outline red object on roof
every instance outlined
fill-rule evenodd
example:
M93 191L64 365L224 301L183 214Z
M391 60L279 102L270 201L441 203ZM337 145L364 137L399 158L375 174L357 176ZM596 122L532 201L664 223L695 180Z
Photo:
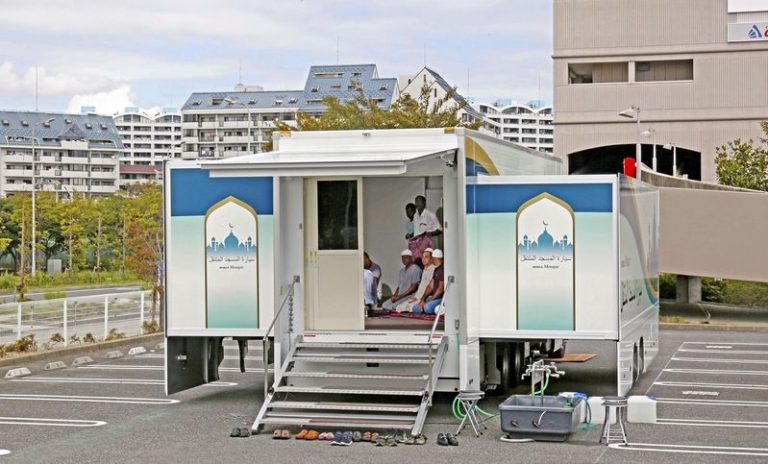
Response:
M161 171L161 166L145 165L132 165L124 164L120 166L120 174L156 174Z

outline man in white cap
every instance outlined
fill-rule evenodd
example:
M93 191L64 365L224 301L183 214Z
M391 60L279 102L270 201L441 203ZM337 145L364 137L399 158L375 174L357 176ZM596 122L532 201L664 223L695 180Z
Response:
M434 314L437 308L441 303L444 292L444 277L443 254L441 249L435 249L432 254L432 260L434 267L432 279L427 289L419 301L411 307L412 313L421 314Z
M418 287L415 292L409 297L402 299L396 307L394 311L403 312L412 311L412 306L421 300L432 280L433 274L435 268L432 262L432 254L433 250L431 248L427 248L422 252L421 257L423 266L423 270L421 274L421 279Z
M404 250L401 254L401 259L403 266L399 272L398 281L398 285L390 299L385 302L382 306L385 311L394 311L397 305L403 300L414 293L417 289L421 278L422 271L414 262L411 250Z

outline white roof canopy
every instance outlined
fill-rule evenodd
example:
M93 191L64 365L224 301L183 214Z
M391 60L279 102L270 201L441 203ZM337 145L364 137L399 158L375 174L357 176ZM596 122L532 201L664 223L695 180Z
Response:
M408 172L408 167L420 161L453 153L458 147L456 135L447 133L443 129L393 130L370 131L294 132L279 139L279 151L230 158L199 163L204 168L209 169L213 177L248 176L341 176L401 175Z

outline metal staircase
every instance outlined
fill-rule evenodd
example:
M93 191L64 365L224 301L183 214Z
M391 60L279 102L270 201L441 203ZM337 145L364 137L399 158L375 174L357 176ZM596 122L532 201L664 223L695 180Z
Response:
M424 337L424 343L337 342L313 341L300 336L285 361L280 376L276 378L252 427L255 434L266 425L294 426L324 428L390 429L409 430L413 435L421 432L448 346L446 337L437 334Z

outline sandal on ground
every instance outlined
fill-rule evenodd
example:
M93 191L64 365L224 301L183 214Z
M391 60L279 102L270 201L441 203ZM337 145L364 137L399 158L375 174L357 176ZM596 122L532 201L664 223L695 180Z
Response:
M251 429L247 427L241 427L240 430L240 437L250 437L251 435Z
M303 429L297 434L296 434L294 438L297 439L305 439L310 430L306 429Z
M281 439L282 433L282 429L277 429L273 431L273 434L272 438L275 439Z
M414 444L417 445L425 445L427 440L427 437L421 433L414 438Z
M446 434L441 432L437 436L437 444L441 446L449 446L449 442L447 437Z
M354 442L358 442L362 441L362 434L358 431L354 431L352 434L352 441ZM370 437L369 435L369 439L370 441Z
M380 438L380 434L376 432L372 432L374 433L371 433L370 440L371 442L376 443Z
M361 439L362 441L369 442L371 441L371 432L369 431L367 431L362 434Z
M291 438L292 436L291 432L287 429L283 429L281 433L281 434L280 438L286 440Z
M446 436L449 444L451 445L449 446L458 446L459 444L457 436L454 435L450 433L449 432Z
M240 427L237 427L233 428L230 434L230 437L240 437Z
M320 435L318 431L313 430L309 430L307 434L305 435L304 439L308 441L313 441L318 439L319 435Z

